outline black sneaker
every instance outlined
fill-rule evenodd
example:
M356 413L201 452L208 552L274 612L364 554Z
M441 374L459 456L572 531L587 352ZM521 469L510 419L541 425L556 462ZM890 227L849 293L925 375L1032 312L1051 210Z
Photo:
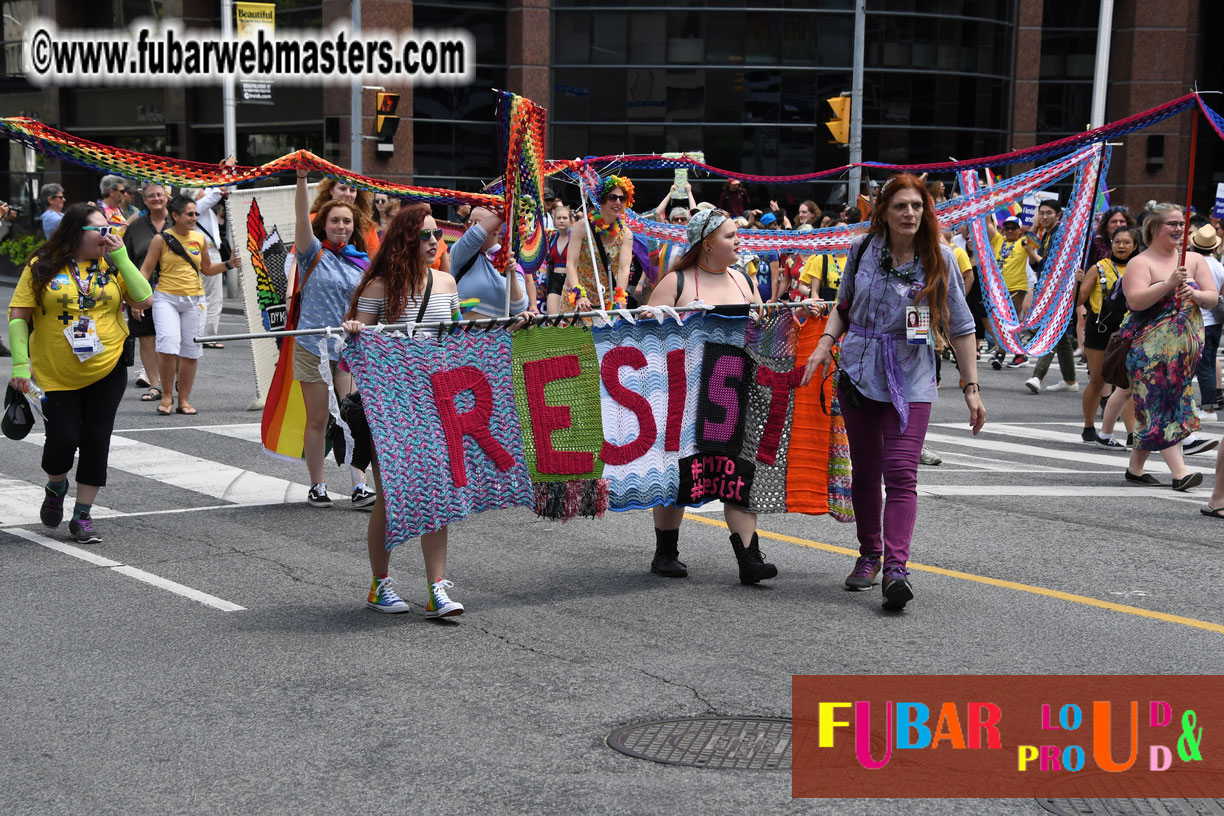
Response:
M1219 444L1219 440L1196 437L1192 437L1183 443L1183 453L1186 455L1193 455L1206 452L1215 449Z
M1086 427L1082 430L1081 437L1082 441L1085 443L1091 444L1099 441L1100 437L1094 427Z
M307 501L310 506L315 507L324 508L332 506L332 502L327 493L325 484L319 483L312 486L308 493Z
M887 570L882 581L883 608L887 610L899 610L904 608L909 601L913 600L914 596L913 588L908 579L908 571L903 568L894 567Z
M1133 432L1128 432L1126 439L1126 449L1135 449L1135 438Z
M997 371L1002 369L1003 365L1004 358L998 356L994 356L991 361L991 365L992 369Z
M377 497L377 493L364 485L360 485L354 489L351 497L352 507L359 509L369 509L375 504Z
M1125 481L1130 483L1139 484L1147 486L1162 486L1158 480L1150 474L1145 473L1141 475L1135 475L1127 468L1125 472Z
M57 494L45 485L45 494L40 510L40 518L43 525L50 528L57 528L62 521L64 513L63 507L67 491L66 485L64 494Z
M69 522L69 532L77 543L84 544L89 544L100 543L102 539L93 528L91 518L86 517L78 519L74 519Z
M1111 436L1107 436L1102 434L1097 434L1095 441L1100 445L1108 449L1122 451L1126 450L1126 446L1119 442Z
M1007 364L1007 367L1011 369L1015 369L1026 366L1028 359L1025 355L1018 354L1014 356L1012 361Z

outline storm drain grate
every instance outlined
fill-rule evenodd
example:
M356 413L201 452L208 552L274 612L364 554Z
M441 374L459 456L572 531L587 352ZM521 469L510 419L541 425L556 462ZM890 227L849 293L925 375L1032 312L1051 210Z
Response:
M745 717L701 717L647 722L616 729L606 738L609 746L627 755L661 763L703 768L737 770L789 770L791 766L791 723L790 719Z
M1045 810L1058 816L1224 816L1224 799L1195 799L1167 798L1139 799L1044 798L1036 800Z

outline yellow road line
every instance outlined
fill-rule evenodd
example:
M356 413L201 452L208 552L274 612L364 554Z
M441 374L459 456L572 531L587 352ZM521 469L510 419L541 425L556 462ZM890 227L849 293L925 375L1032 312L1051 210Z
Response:
M926 565L910 561L907 565L909 569L1052 598L1108 610L1201 629L1219 634L1224 634L1224 625L1125 605L1046 588ZM837 554L858 556L857 550L764 530L758 529L758 537L785 542ZM725 522L686 512L684 518L712 526L726 528Z

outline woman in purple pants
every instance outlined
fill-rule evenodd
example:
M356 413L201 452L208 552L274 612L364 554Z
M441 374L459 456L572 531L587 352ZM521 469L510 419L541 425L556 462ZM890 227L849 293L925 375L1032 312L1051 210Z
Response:
M805 369L805 384L819 367L825 372L832 363L832 347L840 341L838 392L846 426L852 466L852 499L861 553L845 585L852 590L870 590L883 565L882 591L885 609L900 609L914 597L907 566L917 509L917 471L932 404L937 398L931 328L943 326L954 350L975 435L986 421L976 377L974 321L966 303L962 280L950 247L942 246L932 200L920 178L905 173L888 179L876 201L868 234L852 243L837 299L839 303ZM888 499L881 498L881 479Z

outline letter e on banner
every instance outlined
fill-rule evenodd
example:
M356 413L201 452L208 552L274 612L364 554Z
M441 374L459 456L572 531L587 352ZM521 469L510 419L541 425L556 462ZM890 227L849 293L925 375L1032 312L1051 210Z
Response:
M524 362L523 375L526 388L536 455L536 468L541 474L579 476L591 472L594 462L593 453L582 451L557 451L552 443L552 431L571 428L571 408L567 405L548 406L545 397L545 385L555 380L578 377L580 373L580 362L576 354Z

